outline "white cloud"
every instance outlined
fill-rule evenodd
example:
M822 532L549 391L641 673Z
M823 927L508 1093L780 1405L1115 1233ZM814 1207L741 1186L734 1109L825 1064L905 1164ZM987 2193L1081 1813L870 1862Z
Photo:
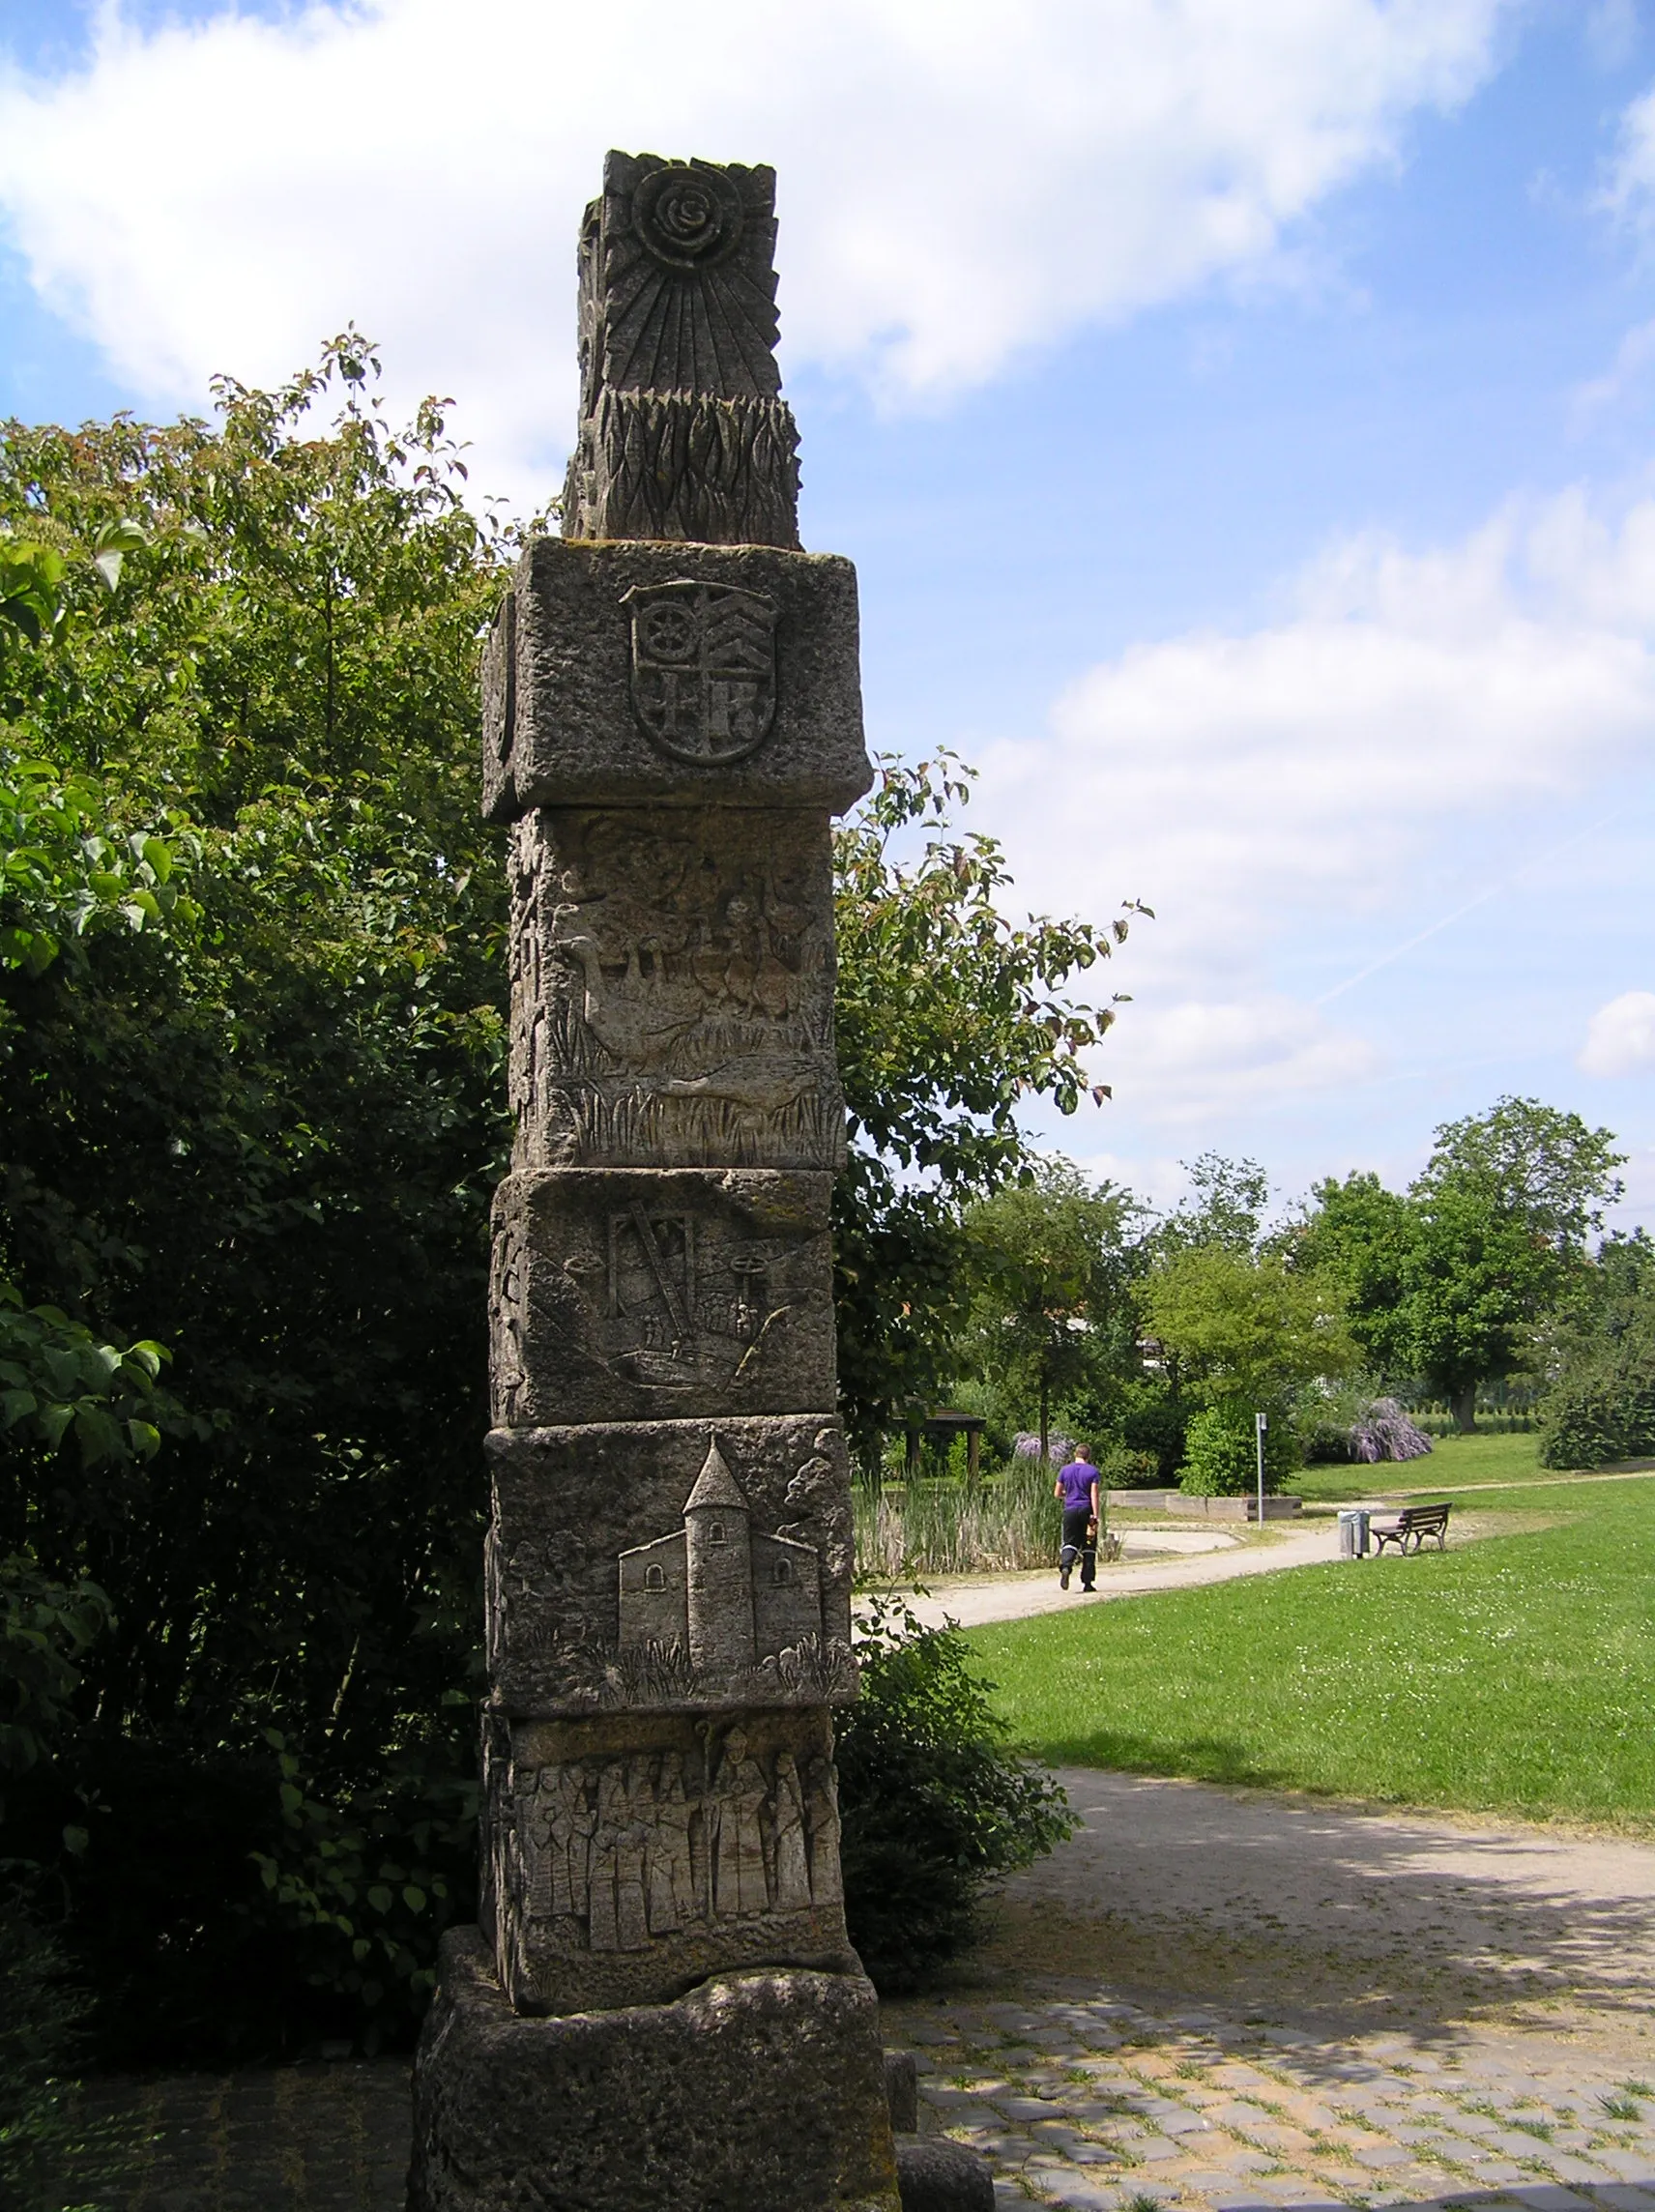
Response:
M984 805L1022 883L1038 885L1042 907L1104 916L1100 901L1130 892L1156 909L1158 919L1134 932L1121 980L1152 1013L1128 1008L1106 1055L1119 1091L1205 1108L1359 1080L1378 1071L1378 1057L1359 1038L1359 1001L1342 1000L1337 1024L1271 985L1270 964L1284 948L1314 960L1333 932L1385 955L1458 898L1421 909L1422 867L1465 823L1519 822L1506 849L1517 871L1558 836L1556 811L1605 775L1655 758L1655 501L1608 522L1574 492L1544 504L1509 507L1460 544L1416 554L1374 537L1333 547L1298 580L1288 619L1244 634L1198 632L1135 647L1088 672L1057 704L1046 738L999 745L985 760ZM1060 791L1065 834L1054 837L1050 796Z
M1593 1014L1577 1063L1587 1075L1618 1078L1655 1065L1655 992L1628 991L1606 1004Z
M214 368L268 381L311 356L317 337L352 317L385 342L406 384L459 393L485 460L518 495L570 427L573 230L607 144L778 162L789 355L852 367L898 396L943 393L993 375L1019 350L1270 258L1287 227L1363 166L1394 158L1410 112L1462 102L1492 67L1492 36L1513 0L839 0L829 7L730 0L714 13L653 0L598 13L566 0L393 0L304 9L278 23L229 14L193 25L131 28L110 0L87 69L50 82L0 79L0 200L39 287L100 342L120 373L159 399L196 398Z
M1628 105L1622 116L1616 151L1609 166L1599 204L1616 218L1638 227L1648 227L1655 218L1655 85Z
M1194 1124L1225 1108L1343 1087L1375 1074L1380 1059L1370 1040L1328 1025L1310 1008L1278 996L1263 995L1222 1003L1184 1000L1146 1013L1129 1026L1127 1044L1133 1101L1161 1111L1163 1118Z

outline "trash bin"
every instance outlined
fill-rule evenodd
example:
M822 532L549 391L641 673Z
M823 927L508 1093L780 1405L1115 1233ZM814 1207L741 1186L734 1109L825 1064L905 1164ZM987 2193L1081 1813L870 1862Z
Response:
M1338 1517L1339 1538L1339 1557L1362 1557L1368 1555L1370 1515L1367 1509L1340 1510Z

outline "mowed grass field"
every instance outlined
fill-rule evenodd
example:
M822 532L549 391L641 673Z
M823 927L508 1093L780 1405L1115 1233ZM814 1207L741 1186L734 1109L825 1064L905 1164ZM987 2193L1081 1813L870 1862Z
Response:
M1453 1441L1408 1469L1336 1470L1339 1496L1433 1474L1412 1496L1461 1498L1456 1514L1554 1516L1554 1523L1408 1557L1338 1562L1200 1589L1147 1595L970 1632L971 1646L1017 1740L1050 1761L1308 1790L1384 1802L1577 1820L1655 1832L1655 1480L1557 1480L1536 1468L1532 1436Z

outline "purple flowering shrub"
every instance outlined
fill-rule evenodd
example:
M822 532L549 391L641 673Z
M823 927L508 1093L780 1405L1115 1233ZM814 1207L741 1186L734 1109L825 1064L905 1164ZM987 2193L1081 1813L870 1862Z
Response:
M1432 1452L1432 1438L1413 1424L1394 1399L1381 1398L1372 1401L1350 1429L1349 1438L1352 1458L1372 1465L1382 1460L1408 1461Z
M1054 1432L1049 1436L1048 1456L1051 1464L1060 1467L1072 1459L1076 1448L1075 1440L1060 1433ZM1016 1457L1039 1459L1041 1447L1038 1433L1020 1432L1014 1438L1013 1452Z

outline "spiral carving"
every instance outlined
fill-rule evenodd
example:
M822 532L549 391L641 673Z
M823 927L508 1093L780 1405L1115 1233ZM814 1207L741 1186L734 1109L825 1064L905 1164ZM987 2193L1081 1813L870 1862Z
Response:
M669 269L702 272L725 260L739 244L744 222L740 195L728 178L715 171L687 164L671 164L653 170L642 179L633 194L632 218L639 241L653 259Z

